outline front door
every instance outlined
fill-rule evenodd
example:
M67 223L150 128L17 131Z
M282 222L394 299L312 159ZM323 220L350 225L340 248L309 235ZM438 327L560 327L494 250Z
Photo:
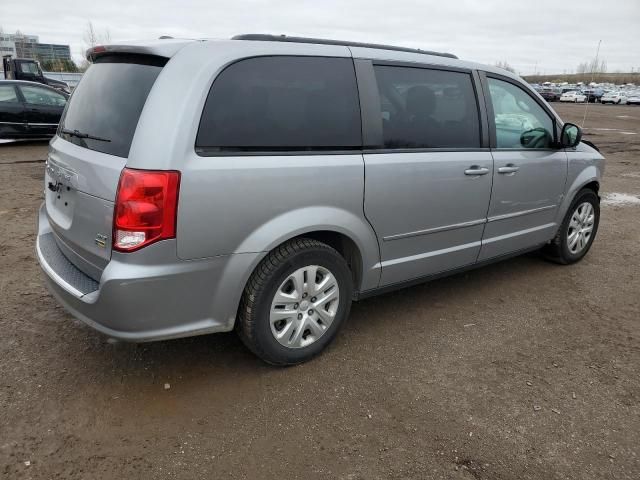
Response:
M506 79L487 77L487 84L489 92L488 109L493 139L492 155L494 160L493 185L491 200L479 260L484 260L512 253L539 245L551 239L557 230L556 214L562 200L567 175L568 161L565 151L556 148L556 127L554 117L522 87Z
M377 233L381 251L381 286L388 285L434 274L475 263L479 250L490 197L493 162L490 151L481 149L480 118L471 72L400 66L374 63L373 69L380 98L382 130L382 145L365 151L365 213Z

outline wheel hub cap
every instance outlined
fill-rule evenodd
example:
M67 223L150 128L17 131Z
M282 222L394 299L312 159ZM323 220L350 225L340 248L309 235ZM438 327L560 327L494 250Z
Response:
M592 205L588 202L582 202L574 211L571 218L567 232L567 245L570 252L575 255L583 250L588 244L591 238L595 221L595 213Z
M303 348L315 342L329 329L335 318L339 304L339 287L335 277L327 268L317 265L310 265L299 269L290 274L282 283L276 291L270 308L270 328L275 339L282 345L289 348Z

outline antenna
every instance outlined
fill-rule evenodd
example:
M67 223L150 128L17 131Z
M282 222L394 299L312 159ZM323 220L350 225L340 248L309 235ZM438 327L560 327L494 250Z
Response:
M598 63L599 52L602 40L599 40L597 48L596 53L595 59L592 66L591 79L591 83L595 82L594 81L595 70L596 70ZM589 103L589 95L587 95L584 114L582 123L581 127L583 130L586 121ZM595 96L594 101L595 103Z

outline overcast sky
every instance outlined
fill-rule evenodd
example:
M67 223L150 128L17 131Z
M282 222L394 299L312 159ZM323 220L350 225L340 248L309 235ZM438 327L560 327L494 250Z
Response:
M151 39L163 35L194 38L225 38L240 33L279 33L391 44L451 52L464 59L487 63L506 61L522 74L569 72L595 56L598 40L602 40L600 58L605 60L609 71L640 70L640 0L455 0L451 1L413 0L273 0L187 0L179 1L147 0L109 1L65 0L58 2L47 0L0 0L0 25L5 32L13 33L18 29L24 33L39 35L41 42L70 44L74 59L81 60L87 23L90 19L98 32L108 31L112 40Z

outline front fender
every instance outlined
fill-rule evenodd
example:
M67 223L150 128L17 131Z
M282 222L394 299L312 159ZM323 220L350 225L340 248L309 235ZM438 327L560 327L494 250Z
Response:
M570 206L577 193L586 185L593 182L601 183L602 178L604 171L604 158L594 149L586 145L581 144L577 149L567 152L568 158L568 174L565 192L563 199L557 214L556 224L560 225Z

